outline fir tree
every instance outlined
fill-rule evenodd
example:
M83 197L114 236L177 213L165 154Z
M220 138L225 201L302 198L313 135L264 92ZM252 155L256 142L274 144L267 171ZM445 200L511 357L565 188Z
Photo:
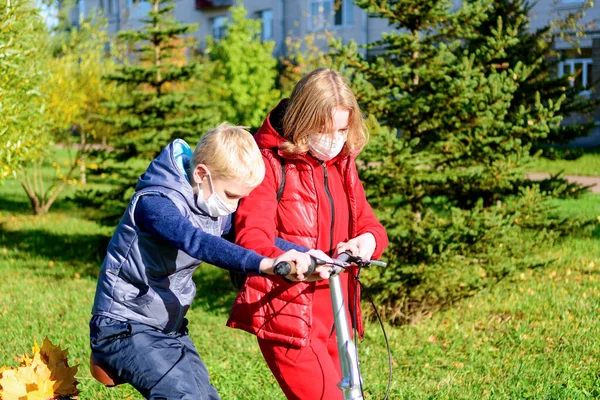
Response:
M578 221L563 221L546 201L546 186L528 182L525 177L532 144L547 137L550 131L558 127L563 96L541 101L539 92L526 104L516 103L521 85L530 79L540 59L531 62L509 59L508 55L520 42L520 30L526 22L525 15L505 19L494 12L494 3L487 1L468 1L455 10L451 1L389 0L357 0L357 4L373 15L386 19L395 30L366 47L380 50L378 57L365 59L357 53L356 45L335 43L341 57L346 59L352 83L364 109L381 123L371 119L372 141L362 157L366 165L360 170L371 202L377 210L390 235L390 246L386 254L391 264L385 271L373 271L369 277L371 285L389 317L401 321L420 310L428 311L468 295L513 271L547 262L543 255L530 252L533 243L549 244L562 233L577 225ZM565 185L560 182L554 191L565 190Z
M181 23L173 18L174 0L149 0L152 7L147 18L142 20L145 24L141 30L132 30L119 32L118 37L132 48L132 62L126 62L114 73L108 75L107 79L130 89L129 96L108 105L114 110L114 116L111 121L118 130L123 140L115 144L121 161L133 157L152 158L173 138L198 138L199 130L205 119L202 111L204 104L196 100L186 86L181 84L192 79L200 73L201 66L197 63L186 59L186 48L185 37L195 30L195 25Z
M194 86L204 67L187 54L189 35L196 29L195 25L179 23L173 16L174 0L148 0L152 6L141 30L119 31L118 38L129 46L130 52L124 55L122 65L113 73L107 75L106 79L117 84L125 90L126 94L106 103L106 123L113 125L119 139L112 142L113 151L102 152L100 159L104 161L97 172L110 176L118 188L107 193L100 193L89 191L79 193L78 200L85 205L95 205L103 210L108 222L115 222L125 208L140 174L163 147L176 138L182 138L194 145L208 126L215 123L207 111L207 102Z
M213 64L211 84L208 88L217 107L214 111L224 121L256 128L260 126L263 120L268 113L276 104L280 96L279 90L274 89L277 77L277 61L272 55L275 43L271 41L261 42L261 24L259 20L247 19L246 11L241 2L231 9L231 21L227 26L227 33L218 41L209 41L208 51Z
M556 38L564 33L560 23L572 26L582 15L570 13L562 18L558 27L552 21L545 26L532 31L529 26L534 3L523 0L494 0L489 7L488 17L478 29L480 37L469 41L468 47L471 52L476 52L477 48L483 44L481 37L492 35L492 31L496 26L498 17L501 17L507 26L518 26L517 35L519 40L506 49L506 56L487 61L490 66L503 66L514 65L520 61L532 68L528 78L520 83L513 97L511 110L517 110L519 105L531 109L535 108L537 92L546 104L548 100L556 100L563 97L560 109L555 111L555 115L565 117L577 114L581 117L569 123L552 125L547 135L537 139L532 148L534 152L541 148L546 148L545 155L554 154L548 146L555 144L566 144L576 138L588 135L594 126L594 120L588 117L598 102L594 100L578 94L586 89L579 84L571 85L572 77L567 74L558 77L558 65L562 58L559 52L554 50ZM510 114L509 119L514 118Z

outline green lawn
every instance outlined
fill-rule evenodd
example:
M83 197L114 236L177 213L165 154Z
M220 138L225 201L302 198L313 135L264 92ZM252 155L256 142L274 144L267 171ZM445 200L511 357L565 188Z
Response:
M552 253L557 261L550 267L508 277L497 285L415 325L400 327L386 327L394 361L394 376L390 399L477 399L481 398L522 399L585 399L600 397L599 367L600 355L600 229L596 229L594 238L572 237L560 247L541 247L531 250ZM47 216L37 217L30 215L26 198L16 183L8 180L0 189L0 331L2 339L0 365L16 366L15 356L30 352L34 339L40 343L45 336L69 350L71 363L81 364L78 376L81 399L141 399L128 385L107 389L93 380L88 371L88 324L95 286L95 278L102 261L104 248L113 229L89 221L90 210L83 210L66 201L60 202ZM252 335L224 327L235 293L224 270L202 265L195 276L199 292L189 314L191 335L223 399L284 399L262 358ZM368 323L366 340L359 345L367 399L382 399L387 382L387 360L384 342L377 324ZM566 215L600 216L600 196L590 194L579 200L555 200Z
M574 160L551 160L544 158L537 158L529 169L530 172L545 172L553 174L562 172L566 175L595 176L600 176L600 149L586 151L582 156Z

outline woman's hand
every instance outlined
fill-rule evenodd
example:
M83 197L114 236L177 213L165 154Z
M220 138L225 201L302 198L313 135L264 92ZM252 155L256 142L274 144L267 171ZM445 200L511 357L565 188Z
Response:
M312 276L317 275L322 279L328 279L330 276L330 266L324 265L317 265L315 272ZM320 250L313 249L306 252L315 258L324 261L330 264L333 260L326 254ZM312 279L308 278L309 281L316 280L318 279Z
M369 260L374 252L376 248L376 243L375 238L372 234L367 232L345 242L341 242L336 246L336 250L334 258L337 258L340 254L344 252L348 252L365 260Z

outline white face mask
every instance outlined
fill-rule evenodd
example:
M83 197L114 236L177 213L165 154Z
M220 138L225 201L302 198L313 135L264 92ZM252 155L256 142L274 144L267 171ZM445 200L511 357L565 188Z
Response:
M347 139L347 134L337 134L333 135L327 134L320 134L316 135L313 135L309 137L308 145L311 152L316 158L325 161L331 160L340 153Z
M210 216L214 218L221 216L225 216L231 214L236 211L237 205L234 207L231 206L218 196L215 191L212 183L212 179L210 174L208 174L209 183L212 194L205 200L199 183L197 183L197 187L198 191L196 201L197 206L206 213Z

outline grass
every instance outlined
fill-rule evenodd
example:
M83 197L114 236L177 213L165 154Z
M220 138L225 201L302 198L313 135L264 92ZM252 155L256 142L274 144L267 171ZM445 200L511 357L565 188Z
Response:
M560 159L556 160L552 160L544 158L537 158L529 169L531 172L544 172L552 174L556 174L562 172L566 175L591 176L600 176L600 147L592 150L588 150L579 158L572 160L566 160Z
M600 358L600 233L597 229L594 237L570 237L563 245L533 250L552 254L557 261L549 268L528 271L505 279L498 284L416 325L386 328L394 361L394 376L390 399L585 399L600 397L600 385L597 366ZM30 352L34 339L40 343L45 336L69 350L70 363L80 364L78 376L81 399L141 399L129 385L108 389L91 378L88 369L89 352L88 325L98 271L112 230L89 220L89 210L77 208L68 201L60 201L48 216L31 216L24 193L14 182L8 181L0 189L0 333L0 365L16 366L15 356ZM208 368L213 382L223 399L284 399L263 360L253 335L224 327L235 293L224 270L201 265L194 277L198 287L198 294L188 315L191 336ZM367 399L382 399L387 382L387 359L383 337L376 323L368 323L366 340L359 347ZM589 194L578 200L556 200L556 205L567 215L600 216L600 196Z

